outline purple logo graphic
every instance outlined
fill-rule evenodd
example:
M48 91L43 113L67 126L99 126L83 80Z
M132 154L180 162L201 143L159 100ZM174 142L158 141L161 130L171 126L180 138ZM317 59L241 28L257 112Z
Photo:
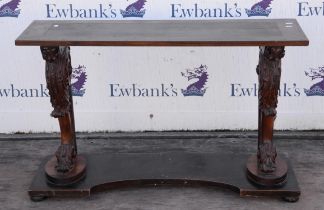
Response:
M72 71L72 80L71 84L72 88L72 95L74 96L78 96L82 97L85 93L85 91L84 86L87 78L86 71L86 67L82 65L83 66L79 65L77 68L73 68Z
M183 95L186 97L187 96L204 96L205 93L207 88L205 88L208 78L208 74L207 71L208 67L205 65L201 65L200 67L192 69L187 69L185 73L181 72L181 74L184 78L185 77L190 81L194 79L196 80L196 81L188 86L185 90L183 89L181 90Z
M306 76L310 77L313 80L317 79L321 79L321 81L311 86L310 89L304 89L305 92L307 96L324 96L324 66L322 67L317 68L319 69L315 69L311 68L309 72L305 72Z
M129 5L126 9L127 10L120 10L121 14L124 17L122 18L135 17L143 18L144 15L146 10L145 11L144 7L146 0L137 0L137 1Z
M268 17L272 10L272 8L270 8L270 5L273 0L263 0L255 4L250 8L252 9L245 9L246 13L249 16L247 17L258 16L263 16Z
M21 0L12 0L7 3L6 3L0 7L0 17L18 17L20 13L20 9L18 9L18 7L20 3Z

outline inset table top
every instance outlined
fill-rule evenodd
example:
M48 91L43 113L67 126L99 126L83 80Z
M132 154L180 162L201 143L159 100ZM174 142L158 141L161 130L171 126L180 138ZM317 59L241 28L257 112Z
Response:
M307 46L310 42L295 19L250 19L248 20L151 20L113 21L101 21L85 20L81 21L37 20L32 22L30 26L16 39L16 45L42 46Z

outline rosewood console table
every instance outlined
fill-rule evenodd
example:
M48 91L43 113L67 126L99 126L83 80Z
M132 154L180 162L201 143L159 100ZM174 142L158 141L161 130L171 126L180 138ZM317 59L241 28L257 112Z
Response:
M288 160L277 156L276 148L273 142L273 129L276 116L277 100L281 74L281 60L285 54L285 46L306 46L310 43L295 19L263 19L261 20L249 20L149 21L34 21L15 41L16 45L23 46L40 46L41 52L46 64L46 78L53 110L50 116L58 118L61 132L61 143L54 157L47 159L40 168L32 184L29 194L33 200L57 196L78 196L89 195L93 191L128 185L149 184L185 184L214 185L226 187L239 191L241 196L250 195L254 196L267 195L284 197L290 201L297 201L300 194L298 184ZM157 154L113 154L81 156L77 155L77 149L72 96L70 87L71 73L71 67L70 46L170 46L189 47L202 46L260 46L259 61L257 71L259 78L259 132L257 154L247 158L238 155L196 154L177 153Z

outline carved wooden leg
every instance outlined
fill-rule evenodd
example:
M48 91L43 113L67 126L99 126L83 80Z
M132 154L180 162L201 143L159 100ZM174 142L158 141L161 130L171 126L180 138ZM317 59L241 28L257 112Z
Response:
M250 157L247 164L247 174L249 179L257 184L265 186L272 186L281 185L286 182L287 172L287 164L277 156L276 148L273 139L273 134L274 122L277 114L276 110L278 101L278 92L280 87L281 67L281 60L284 56L285 52L284 47L260 47L260 53L259 64L257 68L257 72L259 76L259 124L258 151L257 155Z
M80 165L80 160L77 156L76 140L75 135L74 120L73 105L71 91L71 75L72 71L70 53L70 47L65 47L54 46L52 47L41 47L41 51L44 59L46 62L46 79L52 105L54 109L51 114L51 117L58 118L61 134L61 144L55 154L57 158L52 158L45 167L47 177L53 184L62 185L66 185L71 182L75 182L75 176L79 179L80 173L85 173L85 163L81 157L82 167L75 167Z

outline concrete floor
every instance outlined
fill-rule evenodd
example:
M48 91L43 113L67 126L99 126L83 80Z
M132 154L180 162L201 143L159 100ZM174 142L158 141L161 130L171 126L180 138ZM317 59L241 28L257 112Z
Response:
M278 152L289 157L293 166L302 191L302 195L298 203L288 203L276 198L240 198L237 193L219 188L162 187L154 188L129 188L110 191L93 195L89 198L73 199L69 198L61 199L50 199L40 202L32 202L27 193L31 181L42 159L46 156L54 153L59 143L57 134L30 134L0 135L0 209L6 210L23 209L43 209L68 210L77 209L148 210L164 210L173 209L177 210L234 209L261 210L273 209L319 210L324 209L324 132L278 132L275 137ZM188 152L204 152L253 154L256 150L256 132L194 132L186 133L148 133L78 134L79 151L86 154L99 153L127 153L181 151Z

